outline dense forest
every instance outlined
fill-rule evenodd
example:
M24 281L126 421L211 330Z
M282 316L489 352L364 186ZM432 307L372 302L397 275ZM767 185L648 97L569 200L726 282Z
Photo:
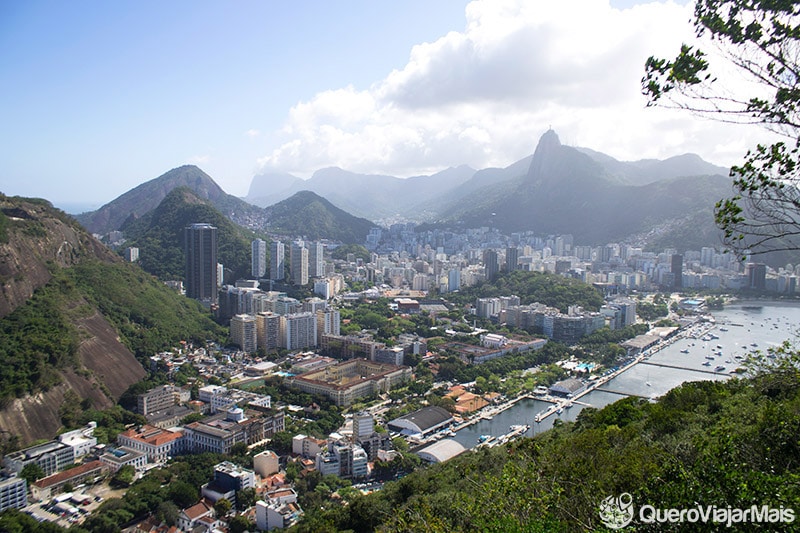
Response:
M493 281L485 281L478 284L447 295L448 300L462 305L474 303L477 298L508 296L514 295L519 296L522 304L528 304L536 302L557 308L562 312L566 313L570 305L578 305L589 311L597 311L604 303L603 295L597 289L581 281L545 272L513 271L501 275Z
M98 309L115 326L123 343L139 358L143 359L182 340L201 340L225 337L225 331L212 320L197 302L181 297L134 265L87 260L68 269L53 269L53 279L37 291L30 300L0 321L0 361L0 398L3 402L56 385L60 380L58 371L68 367L78 367L77 352L80 336L74 320L93 315Z
M143 269L163 280L182 280L185 274L184 228L193 223L208 223L218 228L218 261L223 264L231 282L237 279L249 277L252 233L234 224L208 202L200 198L187 187L180 187L171 191L156 208L138 219L130 219L123 225L122 230L127 240L126 246L138 247L140 252L139 261Z

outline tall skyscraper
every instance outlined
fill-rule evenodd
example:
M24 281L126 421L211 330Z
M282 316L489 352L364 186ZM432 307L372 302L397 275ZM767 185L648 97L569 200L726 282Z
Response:
M324 248L322 242L313 242L307 243L308 251L309 249L308 258L309 263L308 270L308 276L312 278L323 277L325 273Z
M210 305L217 303L218 276L217 271L217 228L209 224L203 223L197 223L186 227L184 231L185 257L186 296L199 300Z
M456 291L460 289L461 281L461 271L457 268L452 268L448 273L448 291L452 292Z
M506 272L510 272L517 269L518 264L519 260L519 248L515 247L508 247L506 250L506 263L505 268Z
M290 266L291 280L294 285L304 285L308 284L309 275L308 274L309 253L303 241L297 241L292 244L290 250Z
M671 257L671 271L674 276L674 288L678 289L682 288L682 280L683 258L682 254L673 254Z
M766 285L766 264L762 263L747 263L745 272L748 278L748 288L753 289L765 289Z
M266 272L266 241L259 239L254 239L251 244L251 275L256 279L263 278Z
M499 257L497 251L492 249L488 249L484 251L483 258L486 279L490 281L496 278L499 273Z
M281 241L274 241L271 243L270 266L270 279L275 280L283 280L284 278L285 252L284 245Z

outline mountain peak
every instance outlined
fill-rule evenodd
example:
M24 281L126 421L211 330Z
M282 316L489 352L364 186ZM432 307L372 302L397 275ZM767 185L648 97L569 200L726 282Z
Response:
M561 146L560 140L558 136L555 131L551 128L546 131L540 138L537 147L535 151L534 156L541 151L550 150Z
M541 136L535 151L528 172L528 177L533 180L542 179L545 169L548 164L552 165L554 159L559 152L562 146L558 136L553 129L549 129Z

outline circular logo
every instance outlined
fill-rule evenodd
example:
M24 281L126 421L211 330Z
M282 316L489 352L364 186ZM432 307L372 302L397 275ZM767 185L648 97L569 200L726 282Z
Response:
M599 513L600 519L603 524L612 529L620 529L630 524L634 515L633 501L632 496L628 493L623 493L617 497L609 496L601 502Z

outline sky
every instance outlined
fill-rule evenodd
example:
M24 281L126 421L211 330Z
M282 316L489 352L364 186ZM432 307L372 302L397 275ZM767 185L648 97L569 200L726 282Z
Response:
M136 186L183 164L197 164L230 194L245 197L254 174L283 171L307 179L318 169L336 166L355 172L403 177L432 174L451 166L505 167L533 153L539 137L551 127L564 143L600 151L620 160L661 159L689 152L726 167L739 161L765 134L758 127L723 124L675 110L647 107L639 86L647 56L672 57L692 36L691 3L620 0L391 0L219 1L189 0L118 2L13 0L0 3L0 193L47 199L70 212L99 207Z

